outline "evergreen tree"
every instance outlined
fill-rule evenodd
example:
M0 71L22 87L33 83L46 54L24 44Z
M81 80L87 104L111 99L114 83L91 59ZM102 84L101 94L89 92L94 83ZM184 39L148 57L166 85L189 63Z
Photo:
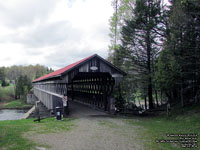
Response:
M157 75L157 80L160 86L158 87L162 88L171 100L175 101L179 100L183 106L190 101L195 101L199 96L200 83L199 79L200 75L200 66L199 68L200 60L200 26L200 2L195 0L177 0L175 1L171 1L170 13L169 22L169 33L163 50L159 59Z
M147 90L149 105L150 110L154 107L153 104L153 98L152 94L153 90L152 76L154 71L155 61L157 57L160 47L160 43L159 39L162 32L161 27L162 27L161 22L161 1L159 0L136 0L136 4L134 10L134 14L131 20L126 20L125 24L122 29L122 36L121 41L122 39L122 44L121 53L127 54L125 59L127 62L127 60L131 61L134 65L134 70L139 78L140 82L140 86L141 85L143 84L146 88L143 89Z
M17 99L22 97L20 96L24 96L31 90L32 86L31 80L26 76L22 76L22 74L17 80L16 84L15 93L15 98Z
M0 70L0 76L1 86L3 86L3 87L8 85L8 83L6 81L6 71L5 67L1 67Z

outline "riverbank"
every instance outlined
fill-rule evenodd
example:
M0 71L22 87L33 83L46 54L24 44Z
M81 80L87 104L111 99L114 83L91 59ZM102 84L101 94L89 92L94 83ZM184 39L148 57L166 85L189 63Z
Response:
M0 110L5 109L29 109L33 106L25 103L26 100L22 99L19 99L15 100L15 89L14 85L9 85L11 86L3 87L0 86Z
M19 100L21 99L17 100L16 100L8 102L4 102L0 103L0 110L5 109L29 109L33 106L29 104L26 104L24 100Z

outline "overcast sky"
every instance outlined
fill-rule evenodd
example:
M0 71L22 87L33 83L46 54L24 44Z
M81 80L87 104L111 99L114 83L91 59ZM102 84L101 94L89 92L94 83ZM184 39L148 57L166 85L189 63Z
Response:
M83 58L97 53L104 58L106 58L108 54L108 46L110 42L109 33L109 23L108 21L113 12L113 9L111 5L111 0L0 0L0 66L39 64L58 69Z

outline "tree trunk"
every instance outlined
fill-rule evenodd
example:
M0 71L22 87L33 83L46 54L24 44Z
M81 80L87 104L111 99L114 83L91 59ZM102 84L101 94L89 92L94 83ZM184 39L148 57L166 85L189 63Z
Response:
M184 103L183 94L183 83L181 83L181 94L180 92L181 96L181 106L184 107Z
M154 108L153 103L152 90L151 77L149 80L148 93L149 105L149 109L153 109Z
M147 103L146 94L144 98L145 102L145 110L147 110Z
M152 84L151 69L151 50L150 37L150 33L151 32L147 31L147 35L146 39L147 43L147 59L148 57L147 64L149 78L148 81L148 95L149 105L149 109L153 109L154 108L153 104L152 89Z
M158 97L157 90L155 90L156 102L157 107L159 107Z

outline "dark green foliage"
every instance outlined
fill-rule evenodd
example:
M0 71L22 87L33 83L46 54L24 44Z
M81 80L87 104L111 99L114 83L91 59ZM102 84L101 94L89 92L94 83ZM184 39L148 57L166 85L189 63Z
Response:
M155 74L154 80L155 80L156 87L157 89L162 91L169 92L169 94L172 88L173 90L176 86L175 83L179 80L180 82L181 69L177 61L174 56L170 54L169 50L165 50L167 49L163 50L158 59L158 61L156 65L157 69L155 70L157 70Z
M169 24L170 26L167 39L165 43L164 50L162 51L157 65L156 80L157 87L164 91L168 98L172 100L173 102L177 101L181 101L182 107L188 103L195 102L199 101L200 95L200 86L199 88L200 82L200 29L200 2L195 0L190 1L186 0L177 0L175 1L171 1L172 5L171 4L170 11Z
M162 34L161 27L161 5L159 0L154 1L150 0L136 0L135 7L133 11L134 14L131 20L126 20L121 32L122 36L121 38L122 44L120 49L121 53L125 53L124 61L132 62L132 73L135 73L135 77L140 87L140 91L146 91L147 95L148 95L149 107L151 110L153 107L153 86L152 77L154 70L154 66L155 62L159 49L159 42L158 37Z
M16 87L15 92L16 99L21 98L19 97L26 95L29 91L30 93L31 87L32 89L32 84L30 79L26 76L20 76L17 81L16 83Z
M6 80L6 71L5 67L1 67L0 70L0 82L2 87L9 86L8 80L7 82Z
M125 102L123 95L122 91L121 93L121 88L119 84L117 87L116 86L113 92L113 95L115 99L115 107L116 107L119 112L120 110L120 112L124 110Z
M111 23L111 28L114 29L114 23L117 23L117 34L116 34L118 41L113 47L112 62L123 70L129 74L122 83L122 90L126 100L130 98L134 100L134 94L139 92L142 98L148 97L150 108L153 108L153 97L157 99L157 100L164 95L171 103L181 102L182 106L195 102L200 102L200 1L194 0L170 0L168 6L162 5L160 0L137 0L133 1L129 0L121 0L119 3L118 14L114 14ZM115 22L116 15L118 18L118 22ZM112 35L114 35L114 30L112 30ZM129 9L126 11L121 8ZM127 11L127 15L123 14Z

